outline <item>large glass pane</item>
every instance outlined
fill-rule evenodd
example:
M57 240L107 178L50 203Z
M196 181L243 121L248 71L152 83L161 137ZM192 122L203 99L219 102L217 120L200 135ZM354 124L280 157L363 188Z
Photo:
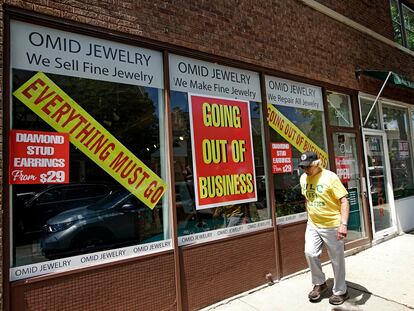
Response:
M407 46L408 48L413 49L414 47L414 11L410 8L403 4L402 3L403 18L404 22L404 26L406 34L406 38Z
M169 209L167 177L165 138L165 113L162 58L161 52L15 20L10 21L10 100L10 162L11 166L8 188L10 196L10 242L11 264L10 277L12 281L49 273L77 269L170 249Z
M175 185L179 245L184 245L222 238L271 226L271 214L267 203L264 152L263 117L259 73L176 55L169 54L170 64L171 104L173 128L173 146Z
M400 18L400 14L398 4L399 3L395 0L390 0L390 4L392 23L394 31L394 40L398 43L402 45L403 44L402 37L401 25Z
M366 135L365 140L368 163L368 167L369 191L372 204L372 210L374 221L374 228L376 232L390 228L392 225L391 211L387 187L388 183L387 181L386 166L382 136L378 135Z
M359 172L360 159L358 159L356 139L356 135L351 133L334 133L333 136L335 160L336 164L336 172L342 182L348 191L348 198L350 206L350 211L348 225L348 240L354 240L365 236L365 232L362 209L360 170Z
M327 97L329 116L329 121L332 126L353 127L352 110L351 111L350 96L336 93L328 92Z
M312 85L270 76L265 76L266 93L268 100L268 121L270 129L271 157L277 220L278 225L298 221L305 220L307 216L305 204L305 199L301 193L300 182L300 177L303 172L298 166L301 154L306 151L314 151L319 155L323 166L328 167L328 157L327 152L323 101L321 88Z
M285 172L274 172L273 177L275 189L276 211L279 224L294 218L289 215L298 214L295 218L300 219L306 218L306 209L304 204L305 200L301 193L300 184L300 176L303 172L299 169L298 165L300 161L301 151L291 146L292 141L287 139L275 131L271 130L270 135L271 142L286 143L290 146L292 163L292 170ZM299 128L306 138L312 141L323 150L325 150L325 131L323 111L316 110L300 109L292 107L276 106L280 113L285 116Z
M192 151L190 131L190 122L187 93L173 91L171 95L171 102L173 121L173 131L174 151L175 183L177 213L179 236L183 236L206 231L265 220L270 218L266 202L266 198L262 144L260 103L250 102L250 108L254 150L256 165L255 164L257 180L255 185L258 191L258 202L250 203L236 204L219 207L206 208L197 210L195 205L193 177Z
M363 127L373 129L380 129L379 117L379 113L378 102L373 107L374 101L374 100L364 98L360 98L360 105L361 109L362 123Z
M250 203L235 204L210 208L196 209L195 200L195 193L193 175L193 166L189 111L188 102L188 93L173 91L171 94L171 101L173 125L174 158L176 202L178 226L178 236L185 236L227 227L253 223L271 218L266 201L266 189L265 184L263 156L261 105L256 102L250 102L250 110L255 163L256 175L256 182L255 186L258 192L258 198L256 202ZM187 241L185 238L181 241Z
M402 198L409 196L414 195L414 186L411 147L411 142L410 138L408 113L407 109L397 107L383 104L383 109L384 129L386 132L388 145L394 195L395 199Z
M13 267L54 259L117 248L123 246L141 244L168 238L169 231L164 228L164 209L162 199L154 209L149 208L83 153L72 145L70 149L70 183L59 185L33 184L11 186L13 219ZM96 120L101 124L129 150L152 169L159 176L163 175L162 168L164 159L161 158L160 149L164 148L162 134L159 130L159 123L163 123L160 107L164 104L159 89L50 74L49 78L61 88ZM12 128L21 130L54 131L49 125L18 100L13 97L12 110ZM36 73L31 71L13 70L13 91L19 87Z

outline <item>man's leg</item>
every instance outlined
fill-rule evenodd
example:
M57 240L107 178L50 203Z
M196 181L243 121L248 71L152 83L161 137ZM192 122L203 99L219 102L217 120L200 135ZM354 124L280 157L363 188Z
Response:
M334 274L334 285L332 290L334 295L344 295L347 290L345 279L345 267L344 244L344 240L337 240L337 229L321 229L320 232L322 238L327 248L329 256L331 260L332 265Z
M313 225L308 223L306 228L305 239L305 256L312 275L312 281L313 285L320 285L324 284L326 280L325 275L322 270L320 259L320 255L322 251L323 241L319 234L317 230Z

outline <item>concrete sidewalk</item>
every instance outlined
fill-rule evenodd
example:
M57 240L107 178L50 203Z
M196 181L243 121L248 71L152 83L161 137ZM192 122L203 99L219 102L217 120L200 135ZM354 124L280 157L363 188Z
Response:
M271 286L263 286L202 309L204 311L257 311L324 310L371 310L385 311L414 310L414 231L396 237L354 255L346 257L347 281L350 299L340 306L333 306L328 303L329 293L318 303L310 303L306 296L311 289L311 277L308 271L283 279ZM323 269L328 278L328 284L332 288L333 274L330 263L324 265Z

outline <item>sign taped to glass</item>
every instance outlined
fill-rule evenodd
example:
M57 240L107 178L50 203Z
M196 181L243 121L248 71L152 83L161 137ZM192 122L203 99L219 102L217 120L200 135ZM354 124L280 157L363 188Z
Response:
M322 162L322 166L326 167L328 160L328 154L324 151L315 143L308 137L292 122L287 118L278 110L271 104L267 104L268 112L268 120L269 126L273 129L285 139L289 143L302 153L308 151L312 151L317 153Z
M250 118L249 101L227 99L189 94L189 100L193 157L194 177L196 196L196 208L200 209L256 201L257 195L255 184L255 173Z
M10 130L10 151L9 174L9 184L46 184L69 183L69 135L66 133L42 132L36 131Z
M150 208L154 208L166 190L166 183L152 171L113 136L78 104L42 72L38 72L12 94L57 131L69 134L70 142L74 145Z
M349 163L350 163L351 159L347 157L343 156L337 156L335 157L336 165L336 172L342 183L346 183L350 181L351 179L351 167Z
M272 158L272 173L274 174L293 173L292 152L291 145L288 143L283 143L280 142L276 143L271 143L270 146Z
M403 160L404 159L409 159L410 157L410 155L409 150L410 150L409 146L409 142L404 140L400 140L398 143L398 150L399 158Z

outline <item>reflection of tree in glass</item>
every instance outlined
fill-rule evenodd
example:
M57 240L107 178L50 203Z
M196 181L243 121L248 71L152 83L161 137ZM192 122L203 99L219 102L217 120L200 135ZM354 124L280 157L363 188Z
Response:
M154 89L148 89L148 93L143 87L57 75L49 74L46 75L80 106L142 161L151 167L155 166L151 156L159 147L157 107L148 95ZM109 177L96 164L91 161L81 152L71 144L70 155L70 181L86 180L101 181ZM17 99L13 96L13 128L18 129L45 131L56 131ZM19 70L13 70L13 90L17 89L33 76L35 72Z
M398 2L395 0L391 0L391 5L390 9L391 13L392 23L394 30L394 40L398 43L406 46L411 49L414 49L414 12L409 8L403 4L402 6L402 13L405 33L405 37L403 39L401 20L401 13L399 9ZM406 40L404 44L404 39Z
M403 15L405 34L407 46L408 48L413 49L414 47L414 11L413 11L404 5L403 6Z
M399 10L396 2L392 0L391 3L391 12L392 22L394 30L394 39L397 43L402 44L402 37L401 30L400 19Z
M12 123L12 127L15 129L33 130L42 131L54 131L53 128L41 119L33 112L22 103L17 98L13 96L12 99L13 106ZM32 72L13 69L13 86L12 91L15 91L34 75L36 73Z
M152 152L157 149L159 144L158 129L158 118L156 114L156 106L145 91L145 88L137 86L77 78L72 78L66 77L60 81L53 80L70 96L126 147L141 160L150 159L150 153L147 148Z
M176 106L172 108L172 119L174 131L174 135L173 146L175 147L179 147L182 143L182 141L189 141L191 140L190 133L190 123L189 116L188 112L184 111L183 111L181 107ZM191 150L191 146L187 146L189 147L189 151Z
M393 107L392 108L384 105L383 108L383 113L384 127L387 133L387 139L389 156L391 167L391 172L395 198L399 198L406 197L414 193L414 186L410 151L410 142L408 139L407 127L408 121L407 111ZM408 150L401 150L406 145Z
M323 113L320 111L312 110L300 109L300 114L302 115L303 119L308 120L307 124L303 124L299 125L301 129L306 135L306 136L319 146L323 150L325 150L324 141L325 134L323 124L324 124L323 119Z
M109 82L57 75L49 74L46 75L96 120L133 153L142 160L150 160L150 154L159 147L159 125L156 106L143 87ZM20 112L14 114L13 124L13 128L54 131L53 129L16 99L13 99L14 111ZM36 73L33 72L18 70L13 70L13 90L18 88ZM19 118L20 115L25 117Z
M294 173L281 174L274 174L275 196L277 217L300 213L306 211L303 197L301 193L299 180L300 176L297 172L298 167L294 167L295 171ZM324 140L323 113L322 111L299 109L292 107L277 106L277 109L293 123L305 134L307 138L311 140L323 150L325 150ZM292 159L295 166L299 161L301 151L297 150L291 142L284 139L280 134L273 130L271 130L271 142L286 142L292 144Z

